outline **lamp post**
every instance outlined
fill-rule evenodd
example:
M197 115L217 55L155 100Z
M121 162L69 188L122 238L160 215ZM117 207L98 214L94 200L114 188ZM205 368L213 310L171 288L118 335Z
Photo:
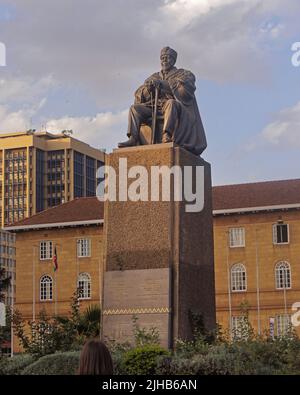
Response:
M76 282L75 284L76 288L76 292L78 292L78 288L79 272L79 261L78 257L79 253L80 241L78 238L76 241Z
M56 268L54 272L55 290L55 299L54 312L55 318L57 315L57 311L58 313L57 306L58 302L57 297L58 292L57 281L57 271ZM58 260L57 246L61 247L61 244L57 243L55 243L54 247L54 251L55 251L57 256L56 257L57 262Z
M14 350L14 338L13 323L14 305L14 281L15 271L14 269L11 278L11 290L10 294L11 298L11 310L10 314L11 320L11 358L13 358L14 353L13 348Z
M227 278L228 294L229 312L229 322L230 338L232 341L232 311L231 292L231 280L229 264L229 231L226 231L227 237L226 249L227 253L226 259L227 271Z
M37 245L33 245L33 251L32 270L32 321L35 321L36 315L35 306L36 308L36 286L35 269L37 253L38 246Z
M258 335L261 335L261 326L260 307L260 297L259 274L259 259L258 240L258 230L257 228L255 229L256 235L256 278L257 296L257 313L258 331Z
M99 333L100 339L102 339L102 335L103 317L103 303L104 283L104 272L103 255L103 251L101 254L101 247L99 250L98 266L99 280L99 295L100 315L100 329ZM101 240L98 240L99 245L101 246L102 244Z

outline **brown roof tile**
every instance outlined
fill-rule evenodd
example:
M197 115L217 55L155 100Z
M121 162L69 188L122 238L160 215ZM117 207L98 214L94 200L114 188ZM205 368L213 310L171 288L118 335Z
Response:
M260 207L295 204L300 204L300 179L295 179L293 180L271 181L243 184L216 186L213 189L213 210L224 210L242 208Z
M99 220L103 219L104 213L104 203L96 198L98 197L86 197L84 198L77 198L71 201L46 210L39 213L23 220L15 223L9 226L16 227L30 225L50 224L57 223L62 223L84 221L95 220Z
M264 182L219 186L213 187L213 210L226 210L244 208L273 206L295 204L300 204L300 178L293 180L272 181ZM35 215L13 224L12 227L59 223L76 222L103 219L104 215L104 203L95 197L89 197L87 198L78 198L74 200L46 210Z

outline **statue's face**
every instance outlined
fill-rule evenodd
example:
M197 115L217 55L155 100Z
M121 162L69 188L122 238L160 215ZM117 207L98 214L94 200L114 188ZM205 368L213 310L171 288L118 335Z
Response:
M171 56L169 54L165 53L166 54L162 54L160 58L161 62L161 67L163 71L169 71L175 64L175 59Z

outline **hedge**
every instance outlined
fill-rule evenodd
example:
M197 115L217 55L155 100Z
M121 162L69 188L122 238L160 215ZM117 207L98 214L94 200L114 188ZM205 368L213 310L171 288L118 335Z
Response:
M28 366L35 362L36 358L28 354L18 354L20 355L16 355L11 358L7 356L5 356L1 357L0 362L0 375L20 375L23 370Z
M74 352L57 353L45 356L28 366L22 371L21 375L72 375L76 374L79 366L79 352L73 351Z
M192 355L189 348L187 355L181 352L172 356L160 359L156 370L156 374L172 375L184 374L199 375L269 375L300 374L300 344L299 340L291 341L277 339L273 341L256 341L227 344L226 343L220 344L210 345L208 349L202 352L197 351Z
M265 374L269 375L288 374L300 375L300 339L275 339L273 340L257 340L246 342L208 344L200 345L194 344L182 345L173 354L157 345L147 345L129 350L125 349L112 352L115 374L149 374L182 375L186 374L197 375L244 375ZM0 358L0 374L5 375L73 375L77 373L79 362L80 351L73 351L48 355L36 360L32 356L24 354L15 356L14 358L4 357Z

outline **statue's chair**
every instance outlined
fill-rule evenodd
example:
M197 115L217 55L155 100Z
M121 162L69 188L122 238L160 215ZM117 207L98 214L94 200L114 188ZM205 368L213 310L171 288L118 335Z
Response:
M152 127L151 123L148 124L144 123L141 125L140 132L140 145L146 145L151 144L152 128ZM157 116L156 125L156 136L155 143L159 144L160 143L162 142L162 138L163 126L164 119L163 115L159 115Z

